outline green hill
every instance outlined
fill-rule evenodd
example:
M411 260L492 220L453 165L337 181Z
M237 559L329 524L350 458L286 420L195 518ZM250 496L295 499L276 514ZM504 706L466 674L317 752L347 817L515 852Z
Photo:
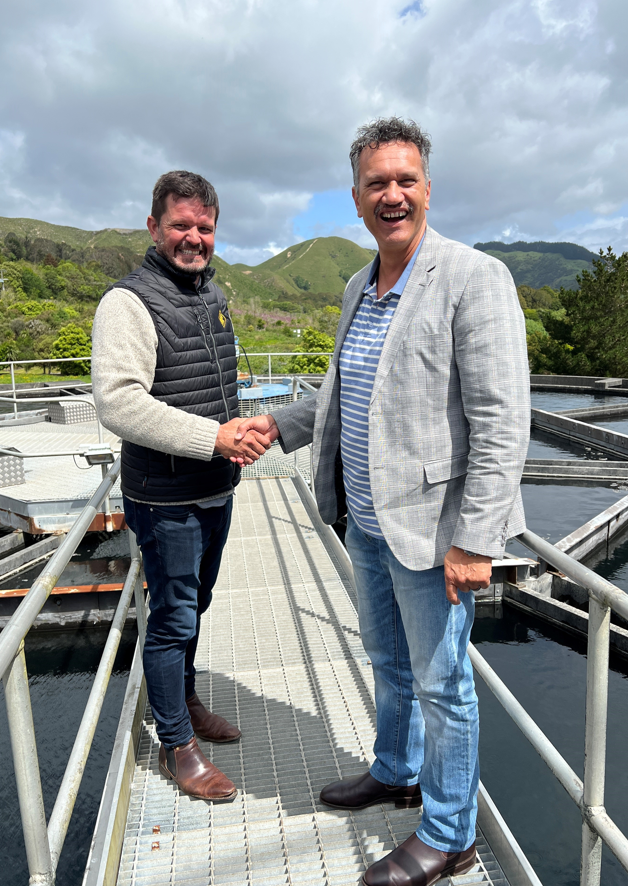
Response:
M4 238L9 233L14 233L21 237L27 237L31 239L41 238L53 241L57 243L64 243L75 249L95 248L118 248L127 249L135 253L143 254L152 242L147 229L106 229L99 231L88 231L68 226L57 225L41 221L22 218L8 218L0 217L0 238Z
M486 252L493 250L507 253L512 252L529 252L559 254L566 259L583 260L589 262L599 256L581 245L568 242L559 242L537 241L533 242L519 241L507 244L499 241L492 241L485 243L476 243L474 248Z
M364 249L351 241L337 237L325 237L306 241L292 246L261 264L253 267L238 264L233 267L257 282L274 289L281 288L287 296L301 295L306 292L321 293L338 296L342 295L347 281L359 270L371 261L375 254L373 250Z
M487 243L477 243L474 248L492 255L505 263L511 272L517 286L527 286L537 289L547 286L557 290L563 287L567 289L578 289L576 277L582 270L590 268L592 260L598 256L583 247L573 243L552 243L540 241L533 243L518 242L509 244L494 241Z

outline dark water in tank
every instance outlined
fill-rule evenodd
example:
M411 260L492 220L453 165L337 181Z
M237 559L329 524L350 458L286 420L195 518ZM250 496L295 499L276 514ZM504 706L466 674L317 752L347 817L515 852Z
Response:
M531 391L531 407L552 412L558 412L575 409L605 406L610 405L628 405L628 398L606 394L581 393L541 391Z
M544 886L579 886L581 818L575 805L481 679L477 678L476 683L480 706L480 747L481 779L527 856ZM583 774L586 669L586 642L505 606L502 619L476 618L472 638L478 649L579 776ZM625 741L628 730L628 662L619 659L610 662L606 794L606 809L621 830L628 831L628 769L625 765ZM604 851L601 883L605 886L627 886L628 875L610 852Z
M43 791L47 818L51 813L92 684L106 637L106 631L90 629L81 631L33 634L27 637L26 656ZM135 643L134 631L124 633L117 657L58 868L56 886L77 886L81 884L122 704ZM4 692L0 696L0 758L3 762L0 784L0 844L1 848L0 883L4 886L21 886L29 882L8 732Z

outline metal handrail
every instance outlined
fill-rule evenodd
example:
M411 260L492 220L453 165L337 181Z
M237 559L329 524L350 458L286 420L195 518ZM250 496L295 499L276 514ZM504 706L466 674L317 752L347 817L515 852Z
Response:
M611 609L626 618L628 614L628 595L600 576L531 531L527 530L517 537L525 546L588 591L589 599L584 777L582 781L477 650L470 643L469 654L474 667L509 715L532 745L579 808L583 817L580 886L599 886L601 879L602 843L608 846L624 868L628 871L628 839L607 814L604 805L604 794Z
M14 767L30 878L28 883L54 886L57 866L91 746L131 601L135 597L140 646L143 644L146 623L140 553L133 533L128 529L132 559L95 678L49 822L46 823L24 648L24 639L74 553L102 503L106 500L120 472L119 457L107 473L60 546L24 598L0 636L0 672L4 685Z

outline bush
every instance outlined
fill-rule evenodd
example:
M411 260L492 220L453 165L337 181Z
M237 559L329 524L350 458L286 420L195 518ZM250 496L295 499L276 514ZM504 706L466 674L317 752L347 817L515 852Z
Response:
M63 358L87 356L91 356L91 342L85 331L75 324L70 324L59 329L59 334L52 347L51 357ZM79 375L87 375L90 371L90 363L86 361L62 363L57 365L61 372Z
M305 291L310 290L311 286L310 282L306 279L299 275L293 277L295 285L300 289Z
M329 367L329 356L306 356L307 353L325 351L333 352L334 348L334 339L330 336L326 335L311 327L307 327L303 332L301 339L302 351L291 359L289 371L299 374L316 374L325 373Z

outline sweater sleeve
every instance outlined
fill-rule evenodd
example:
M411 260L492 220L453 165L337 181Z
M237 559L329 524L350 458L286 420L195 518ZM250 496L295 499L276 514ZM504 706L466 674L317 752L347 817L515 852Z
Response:
M98 416L104 426L124 440L170 454L204 460L212 459L219 425L217 421L187 413L156 399L149 393L153 385L157 355L158 337L149 312L137 295L125 289L114 288L104 296L97 309L93 326L92 375L93 393Z

